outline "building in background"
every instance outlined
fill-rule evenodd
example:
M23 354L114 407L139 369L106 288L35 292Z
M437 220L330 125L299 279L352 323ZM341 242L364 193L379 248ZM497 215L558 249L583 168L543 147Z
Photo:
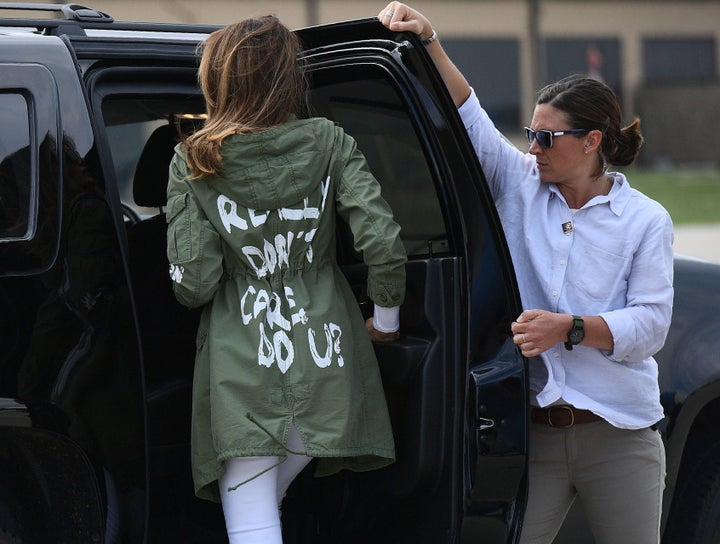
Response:
M601 78L618 92L627 119L640 114L647 142L640 158L644 164L720 167L720 146L715 137L720 121L720 0L419 0L409 3L430 17L443 39L443 44L471 83L500 129L517 142L521 127L530 120L536 90L545 83L575 72L585 72ZM249 16L274 13L292 28L376 15L385 5L385 0L192 0L87 0L87 6L109 13L118 20L226 23Z

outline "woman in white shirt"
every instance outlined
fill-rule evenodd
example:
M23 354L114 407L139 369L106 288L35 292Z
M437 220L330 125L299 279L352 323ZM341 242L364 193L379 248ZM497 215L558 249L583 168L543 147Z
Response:
M607 164L624 165L632 163L643 141L638 119L623 127L620 107L612 90L602 82L575 75L541 89L530 125L526 130L530 153L521 152L497 131L466 80L445 53L428 18L406 5L392 1L377 17L390 30L416 33L422 40L449 89L470 136L498 208L515 267L524 310L512 325L514 340L529 361L531 397L530 485L521 543L552 543L575 497L580 497L597 543L658 543L665 472L665 451L655 424L663 417L654 354L662 347L670 325L673 295L672 221L662 206L631 187L623 174L607 171Z

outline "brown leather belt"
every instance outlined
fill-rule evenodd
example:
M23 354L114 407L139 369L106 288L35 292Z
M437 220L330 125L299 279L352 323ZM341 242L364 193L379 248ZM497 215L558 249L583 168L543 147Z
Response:
M531 422L534 424L543 424L558 428L569 428L576 424L581 424L602 421L601 417L588 410L577 409L569 405L555 405L545 408L531 407Z

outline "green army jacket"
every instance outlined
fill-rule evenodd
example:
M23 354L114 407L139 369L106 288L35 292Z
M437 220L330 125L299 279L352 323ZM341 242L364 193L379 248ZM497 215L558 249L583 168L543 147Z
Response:
M394 460L394 444L377 363L357 302L335 259L336 216L340 216L351 228L356 248L368 266L368 296L380 307L400 306L404 297L406 256L393 215L354 140L326 118L290 121L262 133L233 135L222 144L222 173L193 181L180 144L171 165L167 212L170 273L178 300L188 307L204 306L198 333L193 397L192 462L197 495L218 501L217 479L223 474L223 459L245 456L282 456L289 427L294 422L309 456L320 458L316 474L331 474L343 468L367 470L387 465Z

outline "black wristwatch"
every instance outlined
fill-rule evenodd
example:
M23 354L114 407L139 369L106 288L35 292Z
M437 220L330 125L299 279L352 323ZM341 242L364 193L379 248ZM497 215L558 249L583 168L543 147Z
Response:
M567 350L572 351L574 345L578 345L583 340L585 335L584 326L584 322L582 318L573 314L573 324L572 328L568 332L567 340L564 344Z

